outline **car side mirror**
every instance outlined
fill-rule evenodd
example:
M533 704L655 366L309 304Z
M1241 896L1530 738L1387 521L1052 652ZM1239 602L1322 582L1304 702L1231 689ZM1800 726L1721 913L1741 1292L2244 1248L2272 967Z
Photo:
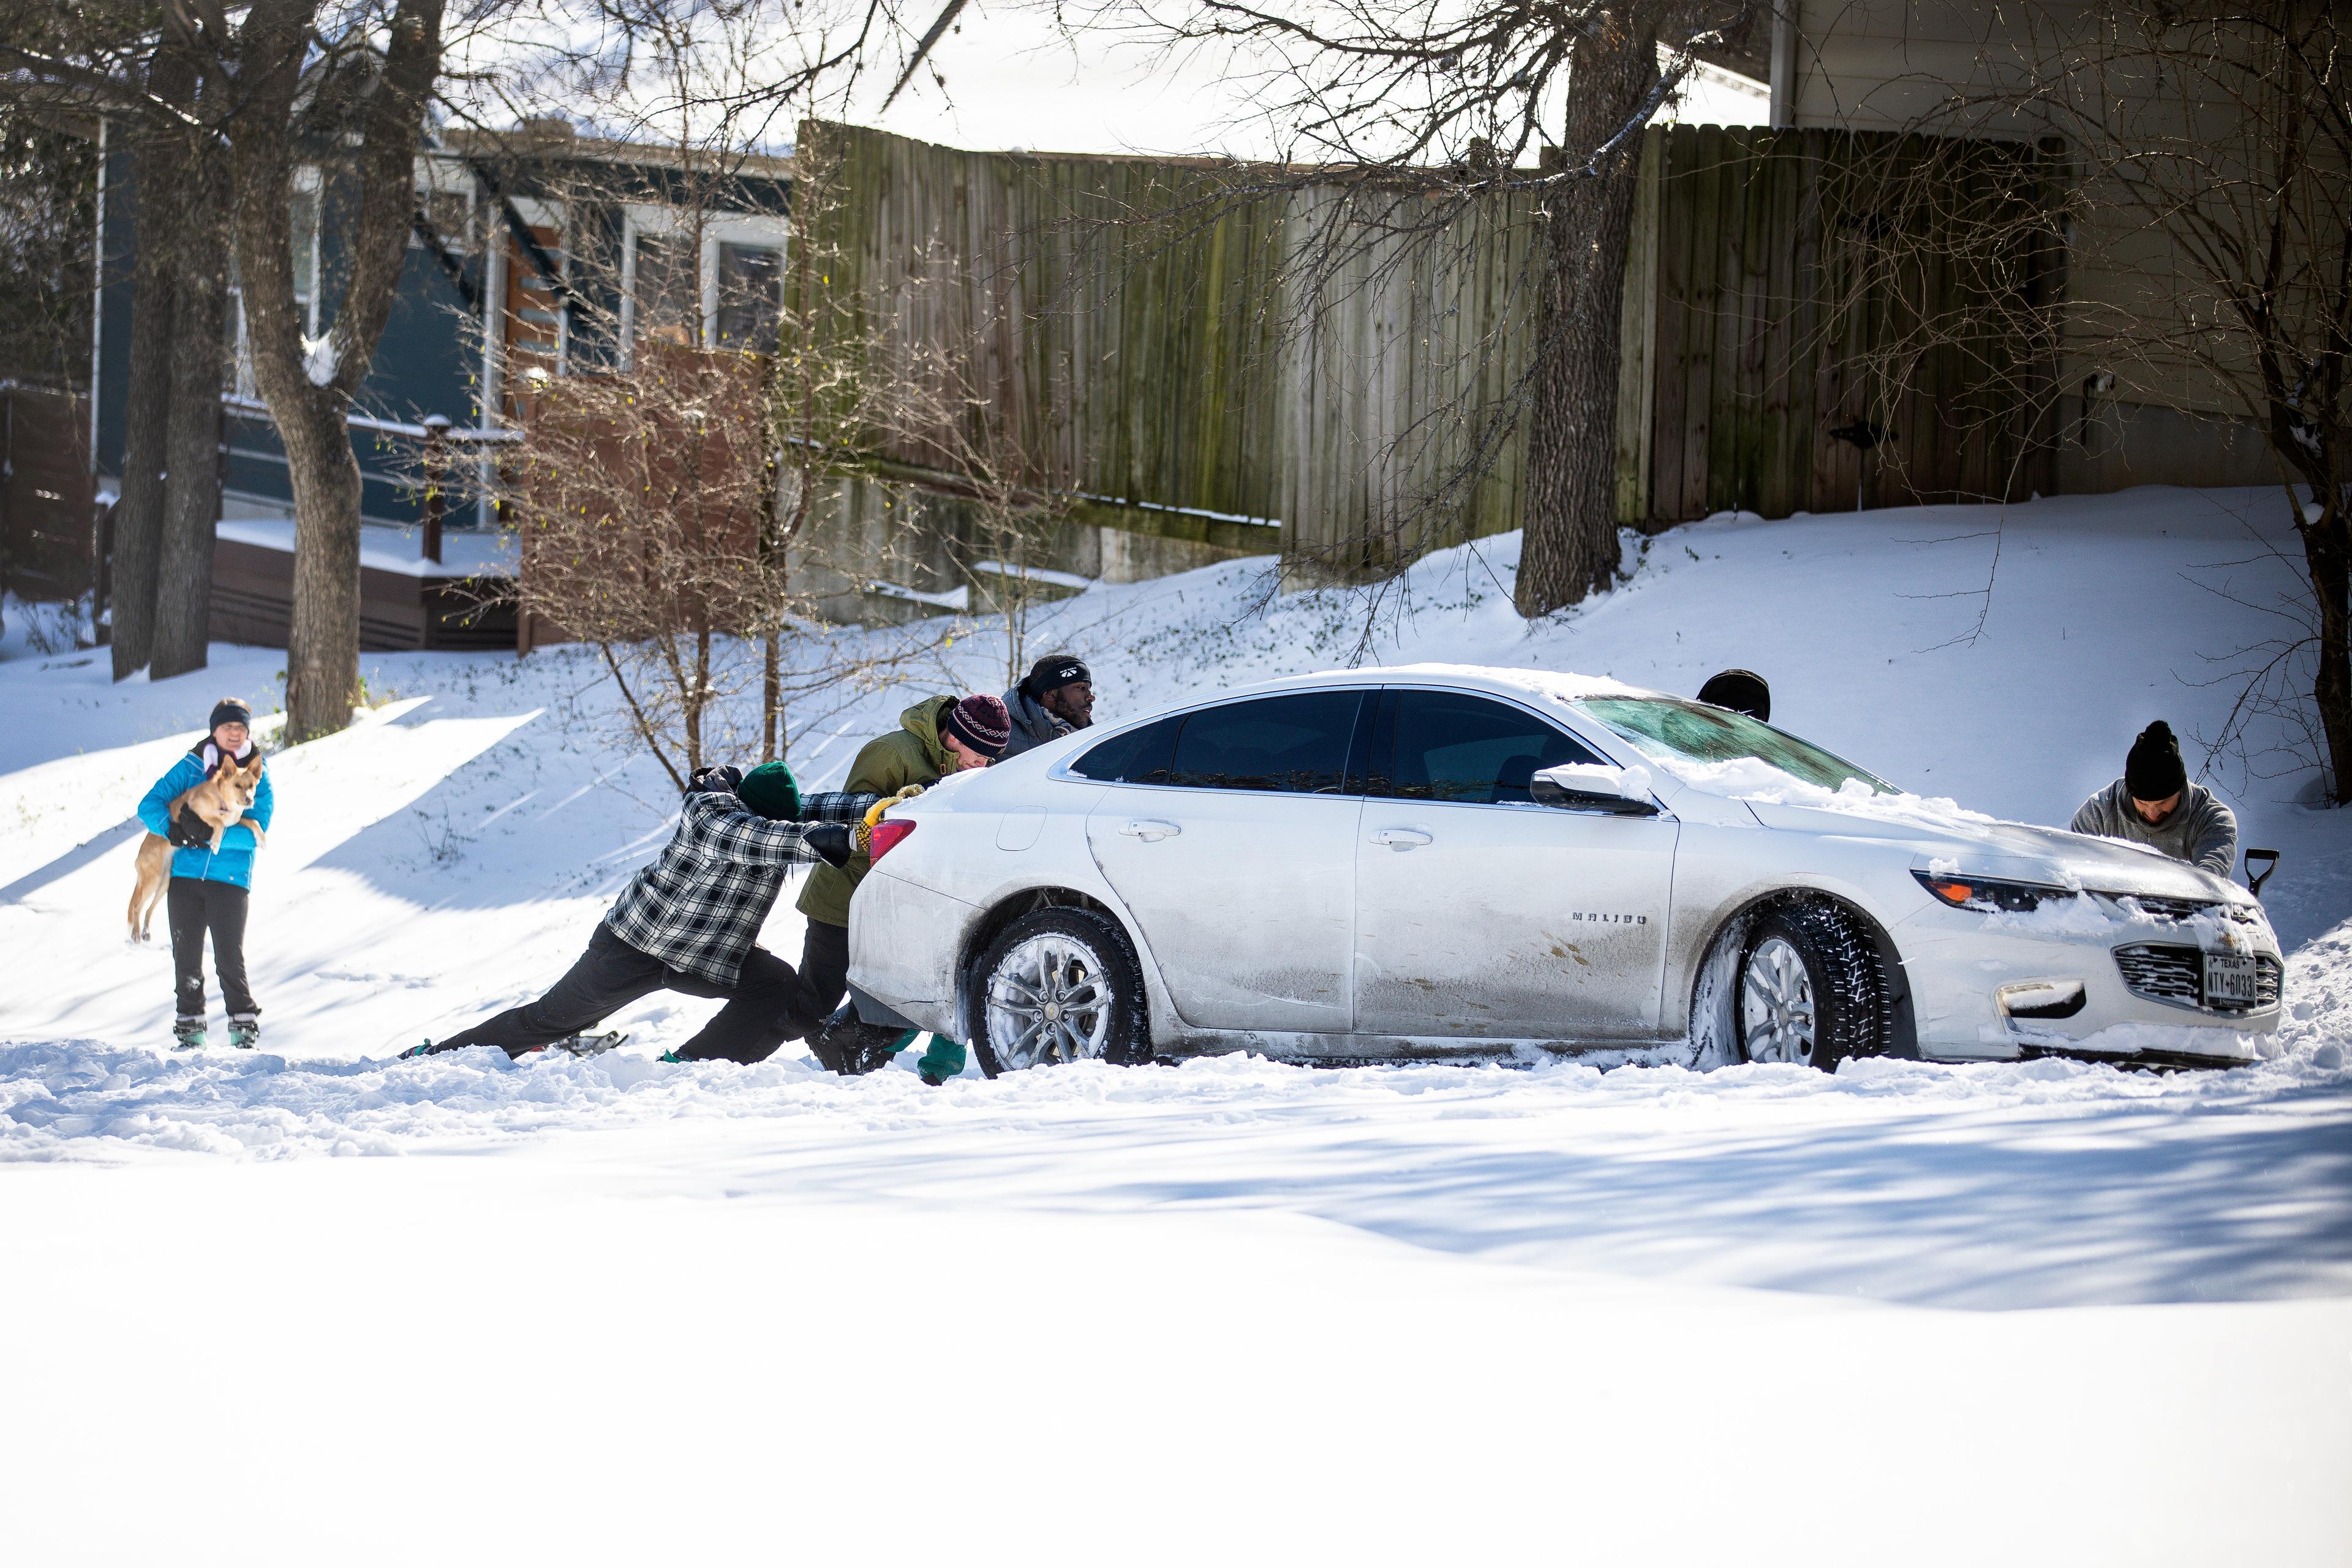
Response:
M1535 772L1530 781L1530 796L1539 805L1566 809L1630 816L1654 816L1659 809L1650 797L1650 779L1646 768L1622 769L1606 764L1566 763Z

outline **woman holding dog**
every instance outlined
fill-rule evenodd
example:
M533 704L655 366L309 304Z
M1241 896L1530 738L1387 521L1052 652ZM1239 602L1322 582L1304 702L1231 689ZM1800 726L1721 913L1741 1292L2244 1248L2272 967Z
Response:
M215 837L215 828L184 807L183 797L213 776L225 758L252 765L255 751L249 708L241 700L222 700L212 710L209 735L157 781L139 805L138 816L148 829L173 845L166 909L176 973L174 1038L176 1048L194 1048L205 1044L205 1005L203 961L205 936L209 931L234 1047L251 1048L258 1038L257 1007L248 985L243 946L253 859L271 820L274 796L266 770L261 773L250 806Z

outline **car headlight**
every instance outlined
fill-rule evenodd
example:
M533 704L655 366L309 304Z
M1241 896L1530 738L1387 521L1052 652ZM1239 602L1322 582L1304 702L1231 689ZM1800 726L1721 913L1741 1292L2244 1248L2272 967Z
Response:
M1913 875L1932 896L1948 907L1988 912L2028 912L2037 908L2045 900L2073 899L2075 889L1992 879L1916 870Z

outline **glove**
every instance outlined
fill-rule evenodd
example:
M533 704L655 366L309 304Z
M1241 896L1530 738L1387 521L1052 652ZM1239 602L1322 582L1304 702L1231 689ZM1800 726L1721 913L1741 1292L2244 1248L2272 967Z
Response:
M802 838L803 844L829 866L838 868L845 865L852 854L856 842L849 827L839 824L819 824L803 828Z
M691 776L687 793L734 793L741 784L743 773L731 764L698 769Z
M176 847L210 847L214 832L211 826L184 806L171 823L167 841Z
M889 806L919 796L924 793L924 786L918 784L906 786L895 794L877 800L865 814L863 826L869 830L881 820Z

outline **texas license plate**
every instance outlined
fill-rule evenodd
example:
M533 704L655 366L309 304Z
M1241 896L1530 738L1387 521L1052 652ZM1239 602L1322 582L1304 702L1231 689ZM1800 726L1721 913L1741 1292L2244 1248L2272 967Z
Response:
M2258 963L2252 955L2209 952L2205 956L2205 998L2208 1005L2251 1005L2257 1001Z

